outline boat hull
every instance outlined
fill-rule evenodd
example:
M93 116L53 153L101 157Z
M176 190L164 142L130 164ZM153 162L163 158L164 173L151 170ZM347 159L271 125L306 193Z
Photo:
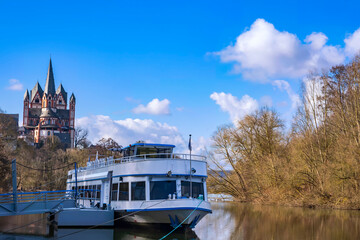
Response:
M176 227L182 223L181 226L193 228L206 214L211 213L210 203L202 201L196 206L191 206L195 204L189 204L190 206L182 206L178 204L173 204L179 206L165 207L149 208L147 209L115 210L115 219L119 219L120 222L124 222L134 224L160 224L173 227Z

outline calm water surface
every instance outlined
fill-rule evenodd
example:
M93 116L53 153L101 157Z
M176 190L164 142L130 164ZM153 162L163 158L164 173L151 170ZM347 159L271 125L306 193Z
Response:
M360 211L334 210L312 209L279 207L265 206L257 206L235 203L212 203L213 213L206 216L196 227L193 231L183 232L176 232L165 239L176 239L180 240L191 239L209 240L216 239L230 239L234 240L241 239L346 239L360 239ZM143 240L158 239L167 234L167 230L137 228L128 228L124 229L93 229L62 237L68 234L81 230L82 229L58 229L58 237L65 240L74 239L84 239L88 240L109 239L119 240L132 239ZM50 239L37 236L11 235L0 235L0 239L12 239L16 240L25 239ZM34 232L30 228L28 232Z

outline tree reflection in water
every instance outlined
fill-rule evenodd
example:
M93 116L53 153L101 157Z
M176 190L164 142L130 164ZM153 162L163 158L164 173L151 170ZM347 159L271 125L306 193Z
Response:
M170 240L214 240L262 239L320 239L360 239L360 211L312 209L283 207L265 206L236 203L212 203L213 213L208 215L198 223L194 231L176 231L165 239ZM94 239L115 240L137 239L146 240L158 239L168 233L171 229L164 229L154 226L141 227L132 225L132 227L128 226L123 226L112 229L96 229L84 230L80 232L61 239L65 240L72 239L85 239L90 240ZM11 234L0 234L0 239L18 239L13 237L19 236L19 239L45 239L44 237L38 236L30 236ZM70 233L77 232L80 230L73 228L66 229L58 228L58 237L64 236ZM41 233L32 231L33 226L29 226L25 232L29 234ZM23 217L22 221L29 220L28 217ZM9 223L3 224L9 230Z
M204 218L195 229L195 231L200 239L231 239L235 240L240 239L360 239L360 211L344 210L309 209L301 208L279 207L254 205L235 203L212 203L213 213Z

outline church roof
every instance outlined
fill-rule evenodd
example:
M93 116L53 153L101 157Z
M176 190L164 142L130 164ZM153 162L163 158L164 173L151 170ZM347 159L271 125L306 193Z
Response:
M53 72L51 58L50 59L48 70L46 82L44 92L47 94L51 94L53 97L55 94L55 86Z
M56 91L56 94L60 95L59 94L61 93L66 103L67 101L67 93L64 89L62 85L63 84L60 84Z
M29 118L39 118L41 114L41 109L39 108L30 108L29 111Z
M27 100L25 99L29 100L29 93L27 89L24 95L24 100Z
M39 92L40 96L40 98L42 97L43 93L43 91L39 83L40 82L37 82L34 87L31 91L30 93L31 97L31 100L32 102L37 92Z
M41 112L40 118L58 118L58 116L50 109L52 108L43 108L42 107Z
M57 113L58 117L61 119L69 119L69 110L62 109L58 109L56 113Z

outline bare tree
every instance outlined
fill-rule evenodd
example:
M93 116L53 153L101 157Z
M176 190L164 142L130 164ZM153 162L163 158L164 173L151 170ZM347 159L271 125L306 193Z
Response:
M78 127L80 128L76 128L75 131L74 147L77 148L86 148L90 145L90 141L87 139L88 135L88 131L89 130Z

